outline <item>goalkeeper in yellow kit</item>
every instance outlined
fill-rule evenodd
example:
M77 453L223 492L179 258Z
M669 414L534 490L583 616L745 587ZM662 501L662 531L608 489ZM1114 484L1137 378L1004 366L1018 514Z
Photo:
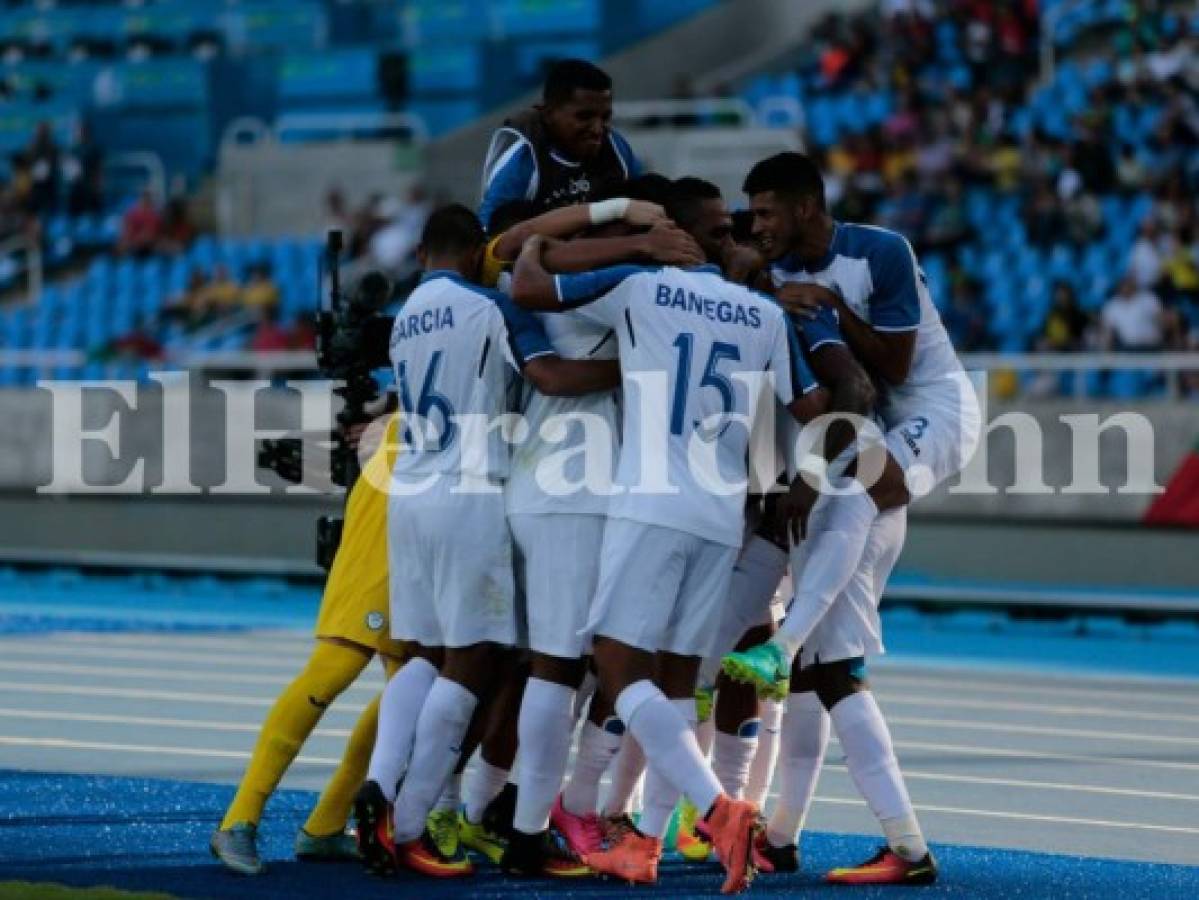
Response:
M378 653L389 677L404 660L404 644L390 639L386 529L387 486L397 453L395 417L387 425L383 442L372 455L350 493L345 511L343 535L328 577L315 630L316 641L307 664L276 701L265 720L245 774L218 830L211 837L210 850L227 868L239 874L256 875L266 870L257 852L257 830L265 804L329 705L354 682ZM351 734L341 762L296 838L295 851L299 859L333 860L358 858L355 840L344 832L353 798L363 780L375 739L379 699L377 695L361 714Z

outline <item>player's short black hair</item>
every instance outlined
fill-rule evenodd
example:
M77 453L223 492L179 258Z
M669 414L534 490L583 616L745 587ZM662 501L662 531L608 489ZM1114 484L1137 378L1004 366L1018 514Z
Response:
M665 207L669 201L673 185L670 179L658 173L648 172L628 180L611 183L600 189L592 199L601 200L616 198L626 198L654 203Z
M540 209L535 202L523 199L515 199L502 204L492 213L488 226L488 235L493 238L514 227L519 224L535 217L540 214Z
M573 58L556 61L548 70L543 87L543 101L547 104L553 105L569 102L575 90L596 91L610 91L612 87L611 77L600 68L585 60Z
M422 231L421 244L426 254L444 255L453 255L475 250L485 242L485 235L482 225L474 212L461 204L451 203L435 210L428 219Z
M823 210L825 206L824 182L819 168L811 158L804 154L796 152L783 152L767 158L755 164L746 177L742 189L749 196L769 191L793 199L805 196L814 196Z
M722 199L721 190L714 184L698 177L686 176L674 181L671 185L668 201L665 205L666 212L675 222L685 229L693 225L699 215L704 201Z

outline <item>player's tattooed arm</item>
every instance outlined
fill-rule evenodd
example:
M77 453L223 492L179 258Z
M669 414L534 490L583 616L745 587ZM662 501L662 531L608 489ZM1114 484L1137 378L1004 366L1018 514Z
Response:
M524 244L514 266L511 288L512 298L517 304L526 309L548 311L554 311L561 308L554 277L545 267L541 257L547 240L539 235L532 235Z
M532 358L525 366L522 374L539 392L548 396L576 396L617 388L620 383L620 369L618 360L577 360L565 359L555 355Z
M809 364L821 384L828 386L829 394L828 412L853 415L865 419L875 405L876 391L866 372L844 344L827 343L810 354ZM844 417L829 426L825 437L824 458L831 462L856 438L856 427Z

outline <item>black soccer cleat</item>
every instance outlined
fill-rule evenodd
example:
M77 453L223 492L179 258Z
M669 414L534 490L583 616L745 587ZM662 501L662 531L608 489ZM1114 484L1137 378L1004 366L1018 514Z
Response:
M391 814L392 805L383 794L377 782L367 780L360 788L355 798L353 808L359 853L364 867L373 874L380 876L390 876L396 873L398 866L397 856L392 833Z
M513 822L514 818L517 798L517 786L510 782L505 784L502 790L488 805L484 811L481 823L486 830L506 840L510 840L514 832Z
M800 867L800 861L798 847L794 843L779 847L772 845L762 830L755 841L753 849L753 857L755 864L762 873L793 873L798 871Z
M556 841L554 835L548 831L530 835L513 829L500 863L500 869L510 876L527 878L536 877L569 878L586 876L592 874L592 870L567 850L563 842Z

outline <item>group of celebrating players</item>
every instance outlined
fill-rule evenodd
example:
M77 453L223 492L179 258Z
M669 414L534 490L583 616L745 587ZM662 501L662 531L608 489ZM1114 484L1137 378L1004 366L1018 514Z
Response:
M424 274L393 320L389 347L399 409L348 498L344 536L326 586L312 659L271 710L242 783L210 847L227 868L248 875L263 871L255 836L264 805L324 710L379 654L390 680L356 725L341 765L296 839L296 854L308 860L357 858L379 875L404 868L438 878L471 875L477 853L515 876L607 876L653 884L672 820L676 847L689 860L719 859L726 893L742 891L756 873L797 871L798 841L832 731L836 731L852 779L880 823L887 843L872 859L825 876L842 883L931 883L938 875L905 787L886 724L867 683L864 657L883 652L878 602L905 538L907 504L962 467L979 435L978 403L934 308L909 243L895 232L831 219L819 169L801 153L783 153L758 162L744 179L749 211L736 223L715 185L643 173L627 142L611 126L611 79L592 64L570 59L552 67L541 104L497 130L487 156L480 215L458 204L435 210L425 227L420 252ZM752 486L756 439L765 428L784 463ZM778 798L767 821L760 811L777 771Z

